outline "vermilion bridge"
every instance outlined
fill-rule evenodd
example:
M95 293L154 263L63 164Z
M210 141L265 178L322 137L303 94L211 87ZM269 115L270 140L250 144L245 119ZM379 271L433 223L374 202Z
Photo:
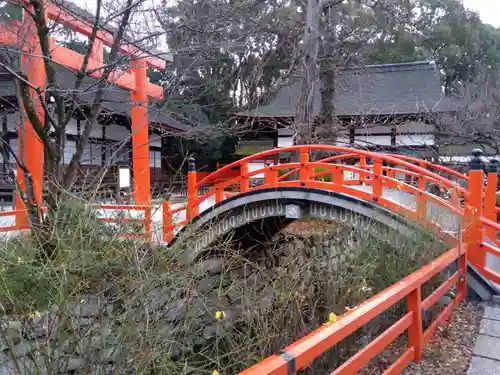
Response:
M207 176L198 182L194 162L190 160L188 176L188 197L186 205L172 209L168 201L163 204L163 240L170 245L184 236L188 242L193 237L193 250L189 260L194 260L209 244L230 233L244 244L244 238L256 224L268 228L267 235L271 236L289 222L305 217L315 217L346 222L355 225L365 225L363 219L374 220L395 230L411 230L412 226L419 225L445 237L454 247L429 264L342 316L333 324L320 328L283 350L281 354L270 357L243 373L247 375L278 375L293 374L304 368L323 353L389 308L405 298L407 302L407 314L331 374L353 374L365 365L398 337L408 331L408 348L383 374L398 374L413 361L421 359L424 346L430 340L438 325L446 321L457 304L467 296L468 285L486 299L499 292L496 287L500 282L500 254L496 203L497 175L496 160L484 166L480 151L475 151L470 162L470 170L467 176L442 166L407 156L383 154L327 145L308 145L271 150L242 159ZM443 309L431 325L423 331L422 315L453 287L457 290L454 302ZM457 270L427 298L422 299L421 286L453 264L458 264ZM249 172L249 162L262 159L275 160L262 169ZM298 153L297 162L278 163L280 152ZM220 177L230 170L239 170L238 176L221 181ZM211 187L207 194L199 196L198 191L207 184ZM255 176L262 177L262 184L251 184ZM447 197L432 193L446 190Z

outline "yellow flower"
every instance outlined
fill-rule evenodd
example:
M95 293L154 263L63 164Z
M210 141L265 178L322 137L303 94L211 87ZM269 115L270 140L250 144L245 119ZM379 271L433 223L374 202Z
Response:
M337 315L333 312L329 314L328 320L325 324L324 322L324 326L328 326L336 322L337 320Z
M337 317L335 313L333 313L333 312L329 314L329 322L332 323L336 322L337 321Z
M217 311L215 314L215 318L218 320L222 320L226 318L226 313L223 311Z
M220 375L218 371L217 370L213 370L212 375Z
M31 314L31 318L34 319L36 317L40 319L41 317L41 315L39 311L35 311L35 312Z

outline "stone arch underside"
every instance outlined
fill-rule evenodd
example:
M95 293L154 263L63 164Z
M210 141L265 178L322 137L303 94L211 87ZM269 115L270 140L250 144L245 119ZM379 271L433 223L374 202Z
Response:
M266 241L293 221L308 218L328 220L356 228L364 232L371 232L381 227L396 231L403 234L413 233L417 225L407 221L404 217L381 207L374 203L340 193L325 190L297 187L281 187L279 188L263 189L237 195L222 202L203 212L187 226L175 237L174 241L185 240L189 249L187 262L195 260L201 253L223 238L229 238L233 242L238 242L240 246L247 247L259 241Z

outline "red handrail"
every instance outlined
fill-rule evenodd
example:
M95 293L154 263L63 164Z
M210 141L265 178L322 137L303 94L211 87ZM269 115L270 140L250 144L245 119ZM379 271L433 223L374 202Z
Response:
M249 161L266 159L267 156L282 152L293 151L301 151L303 155L311 150L316 150L340 153L345 153L342 155L337 155L321 160L332 161L339 160L343 158L357 156L366 161L367 158L380 162L385 162L399 165L405 168L399 171L414 176L419 176L419 181L424 178L436 183L447 190L453 189L458 191L458 195L466 198L466 190L447 179L433 172L404 160L404 158L413 161L416 159L409 157L398 158L390 154L381 154L360 150L355 150L345 147L325 145L308 145L304 146L293 146L285 148L269 150L253 155L244 158L231 164L225 166L199 181L197 181L196 172L189 172L188 177L189 192L188 203L186 209L188 219L192 219L199 214L199 204L218 191L220 192L224 187L240 183L240 191L244 192L248 190L248 179L250 175L260 174L277 167L277 166L264 167L255 173L249 174L246 170ZM219 183L200 198L197 193L200 186L208 184L211 180L217 180L225 171L237 167L241 170L241 175L224 181L223 184ZM278 183L286 177L299 170L301 164L286 163L287 168L293 170L278 178ZM435 167L449 173L454 173L454 171L445 167ZM460 176L459 172L455 172L455 175ZM280 168L284 168L281 163ZM431 165L427 161L427 165Z
M280 169L291 169L290 174L295 173L303 166L307 166L309 170L322 169L318 174L312 173L309 177L314 181L319 175L326 174L341 173L348 171L363 176L362 181L371 184L374 179L367 179L366 177L375 175L371 167L363 169L361 166L355 166L343 164L334 164L319 162L295 163L290 163L268 166L218 183L206 193L200 197L196 193L192 193L194 201L191 206L187 205L178 208L172 211L172 214L186 210L186 214L193 207L198 207L205 200L230 186L241 184L243 176L247 182L250 177L262 174L267 174L271 171L276 171ZM353 180L348 182L343 180L343 186L335 185L330 184L326 185L319 182L307 180L300 183L297 181L281 181L279 178L273 185L265 184L250 189L247 191L258 189L283 186L305 186L337 191L356 196L363 199L372 200L374 196L368 195L367 193L354 189L350 189L345 185L359 185L359 181ZM458 213L456 206L447 201L419 189L411 185L381 175L381 180L386 181L388 187L398 188L414 194L420 194L424 200L421 199L417 201L419 212L425 212L425 200L431 200L454 213ZM411 219L416 219L423 214L409 211L402 206L380 197L379 204L383 205L406 216ZM456 190L460 196L466 197L467 191L461 187L455 186L452 182L430 172L434 176L427 179L430 181L442 185L449 190ZM412 176L418 175L417 173L403 169L391 169L395 172L401 173ZM187 215L189 220L194 218L198 213ZM433 228L432 223L425 223L429 228ZM381 167L381 171L386 170L391 167ZM217 203L223 199L216 199ZM174 226L179 226L179 224L174 224ZM338 155L334 158L339 159ZM412 166L416 168L421 167Z
M343 153L367 157L374 160L376 159L400 165L409 169L409 170L417 172L426 177L432 177L444 184L453 185L453 183L447 179L423 168L415 165L400 158L387 154L383 154L361 150L354 150L351 148L338 146L324 145L297 145L284 148L269 150L246 157L223 167L198 182L197 186L208 183L209 181L217 178L224 172L237 166L241 166L249 161L262 159L270 155L286 152L300 151L302 149Z

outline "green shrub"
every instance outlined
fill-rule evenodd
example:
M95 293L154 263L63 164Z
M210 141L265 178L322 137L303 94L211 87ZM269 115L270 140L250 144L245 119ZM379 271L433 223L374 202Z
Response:
M333 171L331 169L323 168L316 168L314 169L315 175L328 170L329 172L330 173L320 176L316 177L316 180L326 182L332 182L332 175Z

